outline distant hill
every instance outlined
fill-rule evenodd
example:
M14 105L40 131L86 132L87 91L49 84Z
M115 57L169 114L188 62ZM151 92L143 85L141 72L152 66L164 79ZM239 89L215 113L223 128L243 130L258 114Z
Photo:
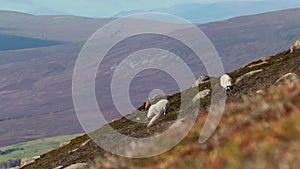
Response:
M244 65L265 55L271 55L275 52L279 52L285 50L297 40L300 35L300 25L297 20L300 15L300 8L296 9L293 9L254 15L239 17L219 22L215 22L198 26L204 32L205 32L215 46L224 63L226 71L231 71L238 68L242 65Z
M37 16L24 13L9 11L0 11L0 34L6 34L11 35L49 40L66 41L70 42L79 41L86 41L97 29L101 27L113 19L95 19L83 17L71 16L67 15L43 16Z
M33 9L25 12L28 13L35 15L69 15L66 13L61 11L50 9L45 7L41 7L39 8Z
M64 42L46 40L42 40L34 38L29 38L17 36L5 35L1 35L0 33L0 41L1 45L0 47L0 51L9 50L23 49L30 48L36 48L41 47L58 45L63 43Z
M259 13L275 11L284 9L300 7L300 2L298 1L239 1L227 1L223 2L219 2L207 4L195 3L191 3L181 4L173 6L166 8L153 9L148 11L138 10L127 11L123 11L113 16L114 17L120 17L143 12L162 12L167 13L181 17L191 22L196 23L205 23L222 20L234 17L246 15L250 15Z
M1 72L0 95L1 110L0 119L0 146L8 145L40 138L82 132L82 128L78 122L75 112L71 95L72 74L76 59L85 41L99 28L113 19L95 19L71 16L37 16L14 12L0 11L0 35L38 39L45 41L65 42L60 45L13 50L0 51L0 68ZM212 41L221 57L227 72L237 69L263 56L286 50L300 37L300 25L298 21L300 16L300 9L287 10L250 16L245 16L208 24L198 25L208 36ZM125 56L138 49L150 47L162 48L183 54L197 77L206 73L202 64L194 60L195 56L186 48L174 41L167 40L159 36L137 37L119 45L106 61L103 69L107 76L97 77L97 86L103 82L108 82L112 74L113 66ZM141 105L148 96L148 91L155 87L161 87L169 94L178 92L178 87L170 77L158 72L149 72L142 74L134 83L133 89L137 95L131 100L135 106ZM98 98L106 100L98 104L104 106L108 121L120 117L111 107L111 101L107 92L110 88L100 87L95 90ZM151 83L146 77L153 76ZM188 39L193 40L193 35L189 35ZM123 28L131 29L130 24ZM166 80L161 84L161 79ZM8 48L14 48L14 44Z

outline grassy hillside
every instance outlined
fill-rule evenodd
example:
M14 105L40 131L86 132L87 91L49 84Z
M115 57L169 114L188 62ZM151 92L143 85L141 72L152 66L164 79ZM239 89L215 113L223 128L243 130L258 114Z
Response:
M113 19L97 19L69 16L36 16L13 12L0 11L0 34L3 35L59 41L66 43L56 46L4 51L0 51L0 68L1 72L0 95L1 108L0 123L0 133L4 133L0 136L0 146L4 146L41 138L82 132L81 128L74 111L71 94L72 74L76 59L86 39L99 28ZM277 12L236 18L225 21L202 25L199 26L210 38L220 54L226 70L234 70L258 58L263 55L270 54L287 49L298 37L300 33L300 24L298 20L300 13L299 8ZM113 73L110 69L120 62L121 56L126 56L133 53L135 49L154 48L161 48L176 53L180 53L198 77L205 72L204 67L194 60L195 55L176 43L164 40L161 36L147 38L143 37L129 41L118 47L110 56L103 68L107 74L103 79L97 78L99 82L109 82L108 77ZM137 91L131 101L136 105L140 105L148 95L147 89L157 88L164 77L158 77L149 84L149 76L161 75L155 72L147 71L132 91ZM178 86L167 79L167 90L169 94L178 92ZM96 90L97 98L106 97L109 88L100 88ZM103 106L111 108L109 100L103 99ZM107 110L107 116L110 120L117 117L110 117L111 110ZM125 29L132 29L132 25L127 25ZM193 42L194 35L187 36ZM100 83L95 86L102 86ZM249 92L245 90L241 92Z
M214 169L235 169L240 168L244 169L259 168L277 169L283 166L287 166L292 169L298 169L300 162L300 126L299 122L300 118L300 86L299 82L279 87L272 87L265 91L264 95L245 97L241 103L232 103L228 105L221 122L216 132L210 140L204 144L198 144L197 138L206 118L205 113L199 116L197 122L188 135L177 147L168 152L161 155L145 159L128 159L119 157L112 155L106 155L104 159L102 158L96 160L97 164L90 168L98 169L125 168L140 169L138 168L151 169L153 168L162 169L166 168L171 169L203 169L207 168Z
M3 162L10 160L17 159L22 159L22 161L26 161L30 160L34 157L43 154L59 147L59 145L76 137L80 135L81 134L74 134L76 135L57 136L59 137L46 138L28 142L18 144L4 147L1 147L0 150L3 152L9 150L13 151L12 152L4 155L0 155L0 163Z
M289 50L276 55L265 61L260 60L252 63L242 68L230 73L235 82L240 77L249 72L262 69L262 71L241 80L235 85L234 90L228 92L228 104L224 115L222 121L213 137L207 143L199 145L198 140L199 130L207 116L206 109L209 105L210 96L201 101L202 108L196 124L185 139L176 147L170 151L161 155L145 159L129 159L117 157L106 152L91 141L87 141L91 139L86 135L81 136L73 140L68 145L45 154L33 163L22 168L27 169L32 169L53 168L59 166L68 166L72 164L83 162L91 164L98 163L96 166L101 168L195 168L213 168L217 169L222 168L250 168L253 166L264 166L261 168L277 168L282 165L297 166L298 162L298 152L300 137L298 137L300 129L297 123L299 118L300 100L300 88L299 84L287 85L280 87L273 86L277 80L287 73L293 72L300 76L300 51L290 55ZM163 130L172 124L177 117L180 100L180 92L168 97L171 104L168 110L169 113L163 121L153 126L148 130L143 126L123 118L110 124L115 129L124 134L136 137L146 137L153 134L154 132ZM106 131L106 125L96 132L96 134L103 135L110 135L109 139L118 139ZM210 85L206 83L198 87L200 90ZM262 90L261 95L256 94L257 90ZM184 92L189 92L190 89Z

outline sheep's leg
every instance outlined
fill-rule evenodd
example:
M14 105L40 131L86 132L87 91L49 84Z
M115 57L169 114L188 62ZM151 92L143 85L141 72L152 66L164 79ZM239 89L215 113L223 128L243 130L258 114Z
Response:
M151 120L148 124L147 127L147 128L152 126L154 123L155 122L161 117L161 113L157 113Z
M164 107L163 110L163 115L166 116L166 107Z
M147 115L147 120L149 121L159 112L155 109L150 110L149 108Z

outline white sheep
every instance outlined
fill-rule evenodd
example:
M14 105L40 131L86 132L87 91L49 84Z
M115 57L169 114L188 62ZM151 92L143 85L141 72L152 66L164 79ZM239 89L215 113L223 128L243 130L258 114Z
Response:
M148 99L145 104L145 110L148 110L150 106L154 104L163 99L166 99L166 97L161 95L157 95L153 97Z
M300 39L298 39L295 43L294 45L299 47L300 45Z
M228 91L234 88L233 87L232 79L229 75L225 74L222 76L221 75L220 82L220 83L224 90Z
M167 112L166 111L170 104L168 100L164 99L161 100L154 104L150 106L150 107L147 114L147 119L150 120L150 121L147 126L148 127L152 126L154 123L155 122L162 116L160 115L166 115Z

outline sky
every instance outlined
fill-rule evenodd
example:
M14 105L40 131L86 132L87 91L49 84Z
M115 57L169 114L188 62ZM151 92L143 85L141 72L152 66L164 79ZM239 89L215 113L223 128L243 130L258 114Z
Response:
M122 11L139 10L149 10L157 8L163 8L185 3L212 3L227 0L0 0L0 10L6 10L23 12L28 13L41 15L46 14L56 15L62 14L82 16L91 17L102 17L100 18L110 17ZM242 0L230 0L233 1L244 1Z

